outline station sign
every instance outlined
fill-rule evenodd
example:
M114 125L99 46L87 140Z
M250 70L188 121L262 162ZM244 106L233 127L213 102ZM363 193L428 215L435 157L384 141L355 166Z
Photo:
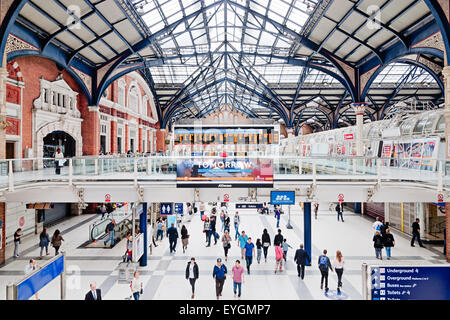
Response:
M269 202L273 205L291 205L295 204L295 191L271 191L271 198L270 196L271 202Z
M338 196L338 200L339 202L343 202L344 200L344 194L339 194Z
M175 214L179 214L183 215L183 203L175 203L174 206Z
M160 214L163 215L169 215L173 214L174 210L173 209L173 203L160 203Z
M263 204L261 203L238 203L235 205L236 209L258 209L263 208Z
M370 268L371 280L371 300L450 300L450 286L448 285L450 277L450 266L373 266Z
M354 134L352 133L350 134L344 134L344 139L347 140L353 140L354 138Z

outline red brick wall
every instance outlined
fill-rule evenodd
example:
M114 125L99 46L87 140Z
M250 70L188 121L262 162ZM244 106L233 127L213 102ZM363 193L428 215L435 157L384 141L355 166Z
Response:
M157 140L156 148L156 152L162 151L165 152L167 147L165 143L166 136L166 132L158 129L156 132Z
M117 142L117 123L116 121L112 121L110 122L111 126L111 149L110 149L113 154L117 153L118 149Z
M40 96L40 77L42 76L49 81L54 81L60 72L53 61L44 58L27 56L16 59L21 69L25 85L23 97L23 120L22 145L23 149L34 147L32 144L32 113L33 101ZM82 114L86 114L88 104L87 99L74 79L65 70L62 73L64 79L73 90L79 93L78 98L78 109ZM83 144L86 145L86 140L89 141L88 135L91 130L86 130L87 123L83 120L82 129L84 126L83 140Z
M127 153L129 149L128 142L128 124L125 124L125 150L122 151L125 153Z
M100 150L100 125L99 112L95 111L96 112L85 109L81 111L81 115L84 120L82 123L81 133L83 138L83 155L98 155Z
M143 151L143 137L142 130L143 130L142 128L138 128L139 131L138 132L139 141L138 144L138 152L142 153Z
M0 203L0 219L2 222L1 228L2 230L0 237L2 237L2 247L0 250L0 265L4 263L5 261L5 243L6 239L5 234L5 203Z

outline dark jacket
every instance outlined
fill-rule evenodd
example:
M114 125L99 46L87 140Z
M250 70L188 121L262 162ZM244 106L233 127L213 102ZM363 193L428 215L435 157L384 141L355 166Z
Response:
M386 247L393 247L394 245L394 237L391 233L387 234L387 232L383 237L383 245Z
M214 233L216 230L216 219L212 219L211 221L210 219L210 230Z
M181 239L185 239L188 238L188 233L187 229L181 229Z
M274 239L274 245L276 246L282 243L284 238L283 237L281 234L277 234Z
M381 235L374 235L373 240L374 244L374 248L383 248L383 239Z
M412 231L413 229L412 233L420 233L420 224L418 222L414 222L412 225Z
M85 296L85 300L94 300L94 298L91 289ZM97 300L102 300L101 295L101 291L100 289L96 289Z
M199 271L197 263L194 263L193 272L194 274L194 278L197 279L199 278ZM189 279L189 272L190 266L190 262L187 263L186 272L185 271L186 275L186 279Z
M262 244L267 243L269 243L270 246L271 239L270 241L270 237L268 233L264 234L264 232L261 239L262 243Z
M214 267L213 272L213 277L220 280L225 278L226 276L227 271L227 267L223 264L219 268L216 264Z
M309 263L311 260L307 252L303 249L298 249L295 254L294 261L299 265L305 265L306 263L306 261L307 259Z
M327 256L321 255L320 255L318 260L319 268L320 270L328 272L328 268L329 269L332 271L333 271L330 260ZM321 267L320 262L322 258L322 257L326 258L326 268L324 269Z
M172 241L177 239L179 236L176 228L175 227L171 227L167 230L167 234L169 238L169 240L171 240Z

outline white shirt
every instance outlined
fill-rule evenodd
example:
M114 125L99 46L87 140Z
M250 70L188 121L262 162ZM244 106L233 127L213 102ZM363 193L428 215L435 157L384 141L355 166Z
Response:
M332 266L336 269L340 269L344 268L344 260L345 259L341 258L341 262L338 261L337 258L335 258L332 263Z
M64 159L64 156L62 152L60 153L56 152L55 155L55 159Z
M384 225L379 221L375 221L372 226L375 232L377 231L378 224L379 225Z
M133 293L138 292L140 292L141 286L141 282L139 282L139 280L135 278L133 278L131 282L131 289Z
M190 264L189 271L189 277L190 279L194 279L195 278L194 273L194 265L192 264Z
M36 265L32 267L30 264L27 264L24 270L24 271L26 275L36 270Z
M95 299L93 300L97 300L96 290L91 290L93 298Z

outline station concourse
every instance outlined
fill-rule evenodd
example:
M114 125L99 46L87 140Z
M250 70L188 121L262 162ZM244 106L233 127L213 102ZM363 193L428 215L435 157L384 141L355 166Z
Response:
M102 300L234 300L232 268L238 259L243 267L242 300L450 300L449 210L450 106L450 8L446 0L29 0L0 1L0 300L81 300L101 293ZM254 253L250 274L241 247L253 248L235 239L237 214L239 235L243 229L255 246L266 228L271 240L267 261ZM219 259L229 270L220 296L219 278L211 277ZM193 298L187 277L195 276L187 263L194 257L200 271ZM301 244L309 258L301 278L294 257ZM274 239L279 229L286 241L282 246L286 259L276 259ZM222 228L228 216L231 241L226 260ZM327 284L321 264L326 249L330 264ZM178 233L176 252L171 252L168 235ZM342 286L334 269L343 269ZM276 271L275 264L282 262L282 271Z

